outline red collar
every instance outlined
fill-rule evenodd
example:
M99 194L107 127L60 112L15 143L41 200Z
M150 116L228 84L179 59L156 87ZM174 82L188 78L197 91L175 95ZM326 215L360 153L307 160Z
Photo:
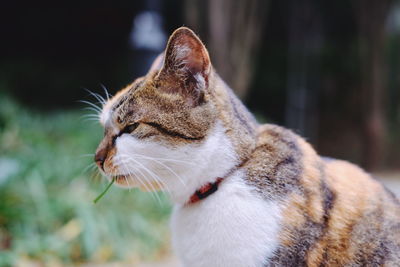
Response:
M194 204L195 203L201 200L206 198L210 195L216 192L218 189L219 184L227 177L234 173L237 169L241 167L247 162L249 158L245 158L241 163L230 170L226 176L221 177L217 177L217 179L212 183L208 183L204 185L199 189L194 192L194 193L186 203L186 205Z
M218 177L215 182L206 184L199 189L195 191L195 193L191 196L189 200L186 204L189 205L189 204L193 204L207 197L217 191L218 189L219 184L223 181L223 178Z

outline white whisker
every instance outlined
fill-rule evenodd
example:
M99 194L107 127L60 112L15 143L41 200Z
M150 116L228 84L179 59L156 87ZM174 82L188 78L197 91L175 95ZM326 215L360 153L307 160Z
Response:
M139 161L134 159L135 158L129 158L129 160L133 160L134 162L138 164L153 177L156 182L160 188L165 188L168 192L170 195L171 193L169 189L166 185L164 181L162 181L162 178L161 178L152 171L149 169Z
M195 166L196 164L192 162L180 160L164 158L155 157L151 157L138 154L135 154L135 155L145 158L153 159L158 160L174 162L181 163L189 164Z
M107 98L107 102L110 98L110 95L111 97L113 96L109 94L109 93L106 87L102 84L100 84L104 91L106 95Z
M124 163L135 163L140 165L144 171L146 171L149 175L153 177L154 180L160 188L165 188L169 194L171 194L170 190L166 184L164 183L160 177L150 170L148 168L138 161L132 158L125 155L121 155L119 156ZM140 172L143 176L143 178L147 181L146 177L140 169L141 168L136 168L135 170ZM150 181L148 182L151 187L152 191L156 192L157 191L154 187ZM159 198L157 192L157 198Z
M93 92L86 88L84 88L86 91L99 101L100 104L104 105L106 102L106 100L99 94Z
M93 162L91 163L82 170L82 173L85 173L89 171L94 171L96 167L96 164Z
M141 171L137 170L135 171L139 171L143 177L143 179L146 181L142 181L139 176L135 175L135 177L132 177L133 173L128 170L128 168L126 168L126 163L119 161L119 162L126 170L122 172L126 172L129 174L127 174L131 179L135 179L139 181L140 184L144 187L146 191L150 192L155 201L156 198L158 202L161 203L161 201L159 197L155 192L155 188L153 186L152 189L154 190L150 190L147 186L147 184L151 186L152 186L151 183L148 182L145 176ZM129 186L129 183L128 184Z
M97 113L93 113L95 114L91 113L89 114L85 114L79 117L84 118L97 118L98 119L99 118L99 114Z
M100 121L96 118L84 118L83 117L82 122L87 122L88 121L92 122L96 122Z
M88 115L92 114L95 115L99 115L101 112L101 110L93 108L94 107L86 107L82 109L85 110L93 111L95 113L86 114Z
M125 160L124 163L129 163L131 162L141 165L141 167L145 170L157 181L157 177L152 174L152 172L149 172L151 171L147 169L144 165L132 158L124 155L120 155L122 156L118 156L122 158L122 160ZM161 184L157 184L160 186L161 186ZM155 190L154 186L153 189ZM140 169L135 169L138 170Z
M100 113L101 113L102 110L101 107L98 106L93 103L89 102L90 101L80 100L79 102L87 104L94 108L94 109Z
M179 182L180 181L182 185L186 187L186 185L183 179L174 171L169 167L161 162L157 160L153 159L155 158L139 155L140 154L135 154L136 156L148 159L153 161L154 162L155 162L162 166L169 171L178 178Z

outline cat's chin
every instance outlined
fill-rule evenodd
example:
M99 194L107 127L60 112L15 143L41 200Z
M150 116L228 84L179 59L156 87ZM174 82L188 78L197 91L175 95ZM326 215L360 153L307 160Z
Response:
M108 177L109 180L114 179L114 184L118 186L118 187L130 189L128 188L138 188L144 192L148 192L161 191L162 189L159 183L152 181L144 183L145 182L140 182L134 177L130 175L129 176L125 175L118 175L116 176Z
M118 186L118 187L127 188L134 188L138 187L137 183L135 181L131 176L121 175L115 175L117 176L108 177L109 180L114 179L114 184Z

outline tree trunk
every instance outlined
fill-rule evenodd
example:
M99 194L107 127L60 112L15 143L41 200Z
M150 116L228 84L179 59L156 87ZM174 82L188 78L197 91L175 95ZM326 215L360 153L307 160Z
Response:
M317 100L318 90L320 87L319 71L320 67L321 49L323 40L320 13L314 0L305 0L300 2L296 0L291 0L290 2L288 33L288 66L287 91L287 99L285 111L285 123L288 127L297 131L313 143L317 142L317 123L318 119Z
M233 1L227 0L207 0L201 1L194 0L185 2L186 18L188 25L201 34L201 38L205 40L208 46L211 56L213 64L220 75L235 91L241 98L245 98L249 88L253 72L254 62L259 49L265 22L268 0L262 0Z
M391 2L391 0L357 0L355 3L355 9L359 32L359 45L360 57L361 75L360 92L362 124L361 135L363 138L363 166L372 171L380 166L385 154L385 146L384 142L386 135L385 110L384 102L386 85L384 53L385 49L385 23Z

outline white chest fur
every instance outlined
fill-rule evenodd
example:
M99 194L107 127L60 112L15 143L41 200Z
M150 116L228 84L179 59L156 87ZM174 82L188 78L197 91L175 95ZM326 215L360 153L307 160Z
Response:
M278 235L280 220L280 207L276 202L263 200L245 184L241 178L242 174L237 172L221 183L218 191L200 202L188 206L176 205L171 221L174 249L186 267L236 267L257 267L264 266L278 245Z

